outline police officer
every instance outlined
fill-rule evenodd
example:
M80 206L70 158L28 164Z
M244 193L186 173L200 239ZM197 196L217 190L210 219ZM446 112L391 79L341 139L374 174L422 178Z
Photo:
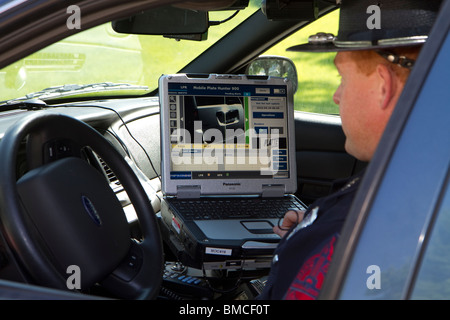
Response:
M322 33L310 37L309 43L293 47L287 50L296 51L323 52L336 51L335 65L341 77L341 82L333 97L334 102L339 105L343 131L346 137L345 148L347 152L362 161L370 161L416 59L436 18L441 2L440 0L378 0L341 0L339 31L336 37L330 34ZM359 174L345 181L340 181L335 184L335 192L313 203L306 212L300 211L291 211L287 212L281 225L273 228L282 238L274 254L270 275L265 288L259 299L314 299L318 297L330 263L337 242L363 173ZM367 13L372 11L375 17Z

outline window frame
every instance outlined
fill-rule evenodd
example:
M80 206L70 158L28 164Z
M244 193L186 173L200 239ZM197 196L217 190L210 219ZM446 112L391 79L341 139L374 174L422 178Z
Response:
M446 177L446 183L445 183L438 201L438 204L435 208L435 212L432 217L425 235L424 240L416 268L415 268L407 298L414 299L421 299L421 297L415 297L417 286L421 280L421 276L427 276L423 268L425 263L429 263L428 257L429 250L433 248L435 244L434 242L436 234L442 231L442 218L450 219L450 212L442 211L445 209L449 209L450 197L450 170L449 170ZM443 299L450 299L450 292L448 296L441 298ZM433 294L436 294L435 289ZM449 226L445 225L444 228Z

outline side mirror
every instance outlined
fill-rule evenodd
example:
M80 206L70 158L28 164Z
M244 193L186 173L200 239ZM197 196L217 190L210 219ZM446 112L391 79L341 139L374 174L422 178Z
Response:
M274 76L278 77L287 78L292 82L294 94L297 90L298 86L298 80L297 71L295 65L292 60L288 58L280 56L260 56L248 64L246 70L246 74L251 75L257 75Z

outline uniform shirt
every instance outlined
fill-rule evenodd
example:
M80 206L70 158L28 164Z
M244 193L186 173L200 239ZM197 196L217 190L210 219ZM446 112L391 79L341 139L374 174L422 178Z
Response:
M338 190L329 196L317 200L309 206L302 221L297 226L293 226L281 240L275 251L268 280L264 290L258 299L313 299L317 298L329 266L335 247L358 186L361 174L360 174L338 184Z

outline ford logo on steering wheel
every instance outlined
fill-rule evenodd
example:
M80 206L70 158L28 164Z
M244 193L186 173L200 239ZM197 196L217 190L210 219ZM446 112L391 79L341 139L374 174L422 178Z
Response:
M87 197L83 195L81 198L85 209L91 218L97 226L101 226L102 225L102 221L96 209L91 200Z

